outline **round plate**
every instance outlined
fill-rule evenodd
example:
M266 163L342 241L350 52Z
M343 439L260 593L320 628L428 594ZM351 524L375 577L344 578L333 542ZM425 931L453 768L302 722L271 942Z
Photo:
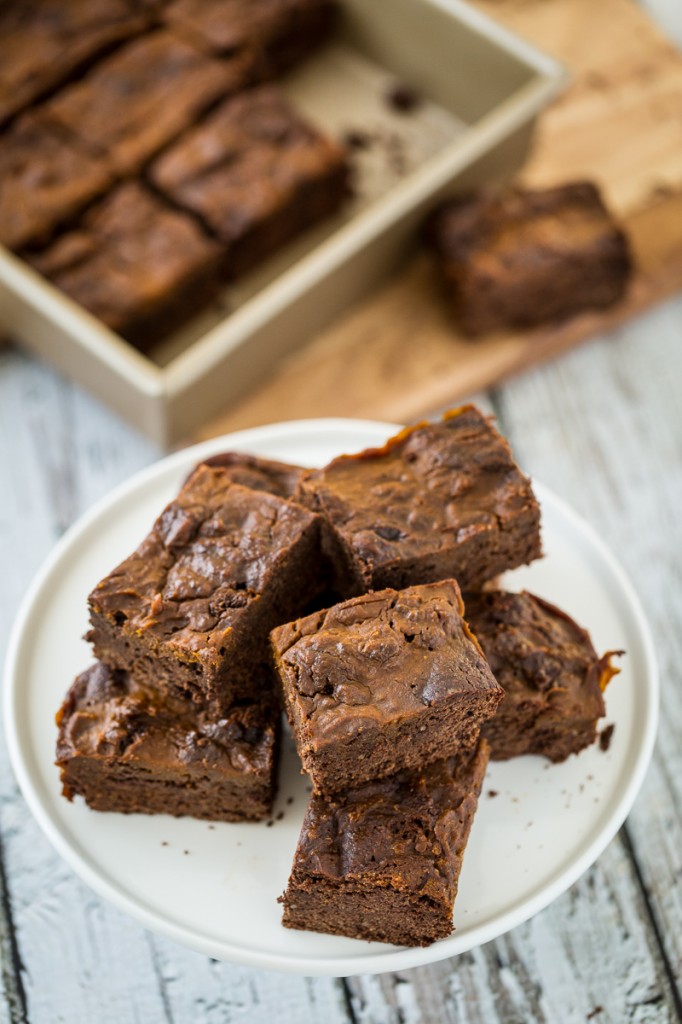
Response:
M87 628L86 596L95 583L135 548L198 459L227 448L308 465L321 465L339 453L381 444L397 429L391 424L349 420L319 420L272 425L220 438L179 452L141 472L100 502L67 533L39 574L19 614L10 646L5 693L6 726L13 766L27 802L51 842L88 885L149 928L208 955L256 967L335 976L403 969L455 955L496 937L538 912L568 887L593 863L624 821L642 781L654 742L658 702L657 679L652 644L642 610L622 570L591 528L546 488L535 485L542 506L545 558L511 574L506 582L511 589L528 588L558 605L590 629L597 650L626 648L621 674L607 688L607 722L616 724L608 752L596 745L556 766L533 756L490 765L464 861L451 936L427 948L406 948L283 929L277 898L286 885L308 794L289 741L285 743L280 792L271 823L217 824L160 816L101 814L62 798L53 754L56 736L54 715L72 678L92 660L82 636Z

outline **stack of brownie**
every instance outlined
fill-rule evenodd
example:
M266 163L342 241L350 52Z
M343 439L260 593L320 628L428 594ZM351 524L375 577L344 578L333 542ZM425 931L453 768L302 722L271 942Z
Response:
M101 582L90 595L91 633L97 664L77 679L59 713L58 758L65 796L82 795L95 809L177 814L233 821L268 817L276 784L280 699L313 788L284 902L284 925L409 945L425 945L449 934L460 869L488 759L538 752L557 762L593 742L604 707L602 691L613 671L608 656L598 658L586 633L563 613L538 597L495 590L494 577L540 556L540 512L529 481L516 466L506 441L476 408L468 406L446 415L442 422L408 428L382 447L335 459L322 470L309 470L229 452L198 465L137 550Z
M140 5L130 0L41 0L29 5L11 0L0 12L0 240L108 326L142 349L147 348L210 300L224 281L234 278L341 205L348 193L348 168L344 148L302 120L271 81L304 58L329 35L336 11L335 0L178 0Z

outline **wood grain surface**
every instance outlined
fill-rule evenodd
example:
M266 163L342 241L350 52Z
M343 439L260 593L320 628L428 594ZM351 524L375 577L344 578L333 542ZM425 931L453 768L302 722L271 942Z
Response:
M202 438L257 423L325 414L354 415L405 421L474 390L482 389L590 338L611 330L682 287L682 55L632 0L476 0L477 6L560 59L574 75L565 93L541 116L533 151L522 177L529 185L544 186L587 177L596 180L632 238L638 270L628 299L613 310L579 316L561 324L523 332L502 332L471 342L458 332L440 297L429 260L421 254L381 290L281 364L261 385L198 432Z

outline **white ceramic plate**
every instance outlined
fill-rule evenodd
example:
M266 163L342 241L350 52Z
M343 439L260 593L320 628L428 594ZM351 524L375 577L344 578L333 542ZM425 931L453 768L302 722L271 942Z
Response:
M88 885L149 928L208 955L261 968L336 975L404 969L457 954L496 937L538 912L568 887L591 865L620 827L636 796L652 751L657 720L658 690L653 648L643 613L623 572L595 533L549 490L536 484L543 511L545 559L508 576L511 589L526 587L561 606L590 629L597 649L626 648L622 672L608 687L606 721L617 725L608 753L596 746L556 767L531 756L490 766L464 862L452 936L424 949L403 948L283 929L276 899L286 885L307 798L305 778L299 774L290 743L286 746L275 824L216 824L159 816L101 814L62 799L53 754L56 732L53 716L71 679L92 659L82 636L87 627L86 596L93 584L136 546L195 461L227 447L309 465L322 464L338 453L381 444L396 428L388 424L347 420L317 420L269 426L231 435L180 452L141 472L104 499L67 533L39 574L19 614L10 646L5 689L5 717L12 762L25 798L51 842Z

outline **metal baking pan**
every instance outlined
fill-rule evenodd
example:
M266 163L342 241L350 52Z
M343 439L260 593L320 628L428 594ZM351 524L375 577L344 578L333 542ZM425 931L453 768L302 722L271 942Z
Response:
M282 83L299 109L330 133L364 132L372 144L354 152L355 195L340 214L316 227L224 292L212 306L147 357L133 348L0 246L0 330L20 340L86 387L161 445L179 440L245 392L282 357L329 324L370 291L405 258L424 212L442 195L457 188L511 177L524 162L538 113L563 87L567 75L558 63L459 0L344 0L340 27L334 41ZM400 112L385 100L395 82L408 84L421 98L415 109Z

